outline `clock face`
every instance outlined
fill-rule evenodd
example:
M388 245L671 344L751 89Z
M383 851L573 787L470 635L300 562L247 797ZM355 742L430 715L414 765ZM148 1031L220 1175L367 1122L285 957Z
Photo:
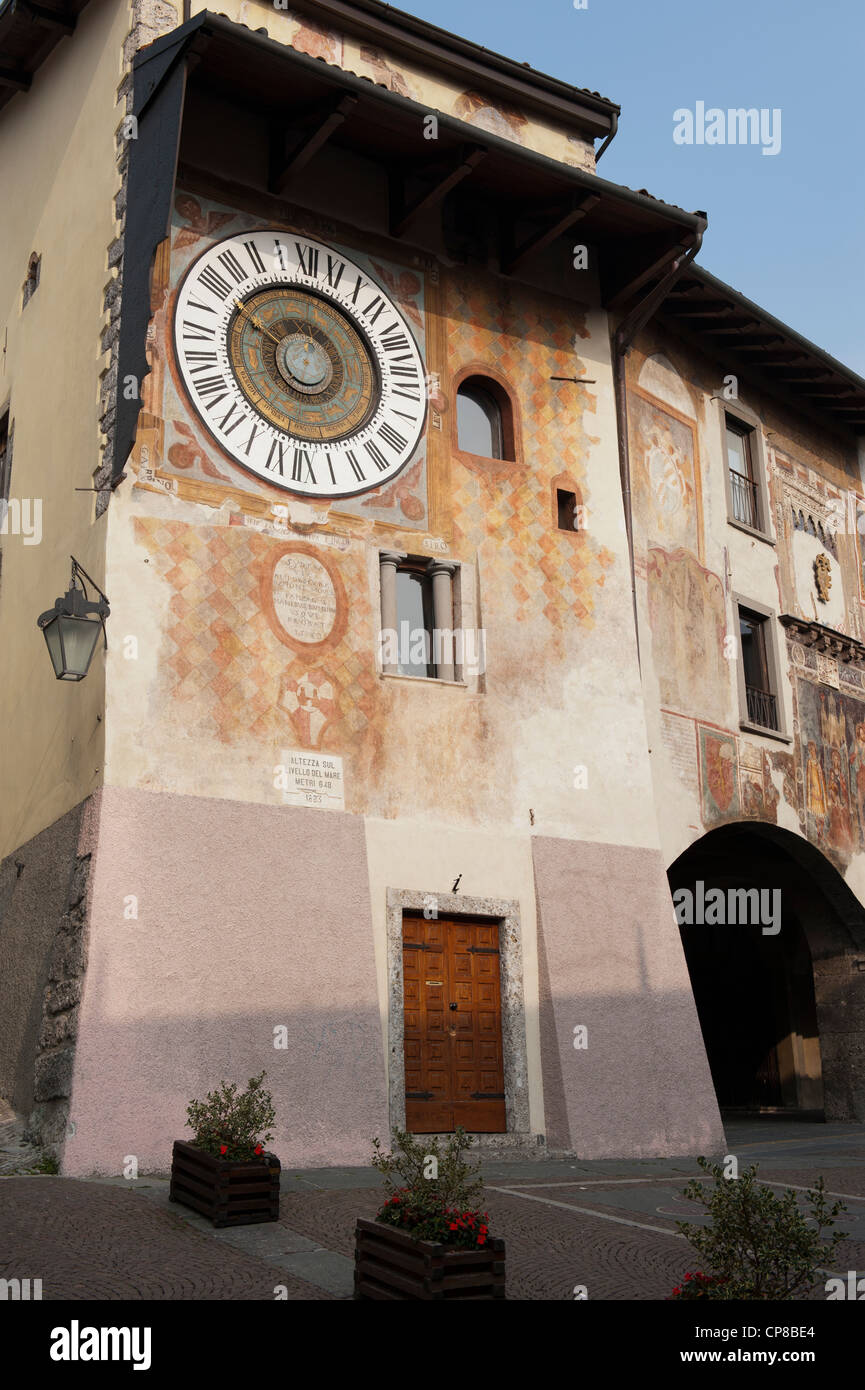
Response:
M236 462L267 481L301 495L326 498L360 494L389 481L410 461L423 429L427 407L423 362L407 322L381 286L343 254L307 238L279 231L258 231L231 237L210 247L187 271L177 297L174 325L176 357L190 400L216 440Z

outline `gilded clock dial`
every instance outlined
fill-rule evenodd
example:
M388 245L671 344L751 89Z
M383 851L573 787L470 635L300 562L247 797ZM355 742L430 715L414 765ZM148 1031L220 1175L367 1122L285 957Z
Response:
M345 313L318 296L294 288L279 288L258 293L239 306L229 328L229 359L236 378L248 401L273 425L295 437L315 442L335 440L358 432L375 409L378 383L374 355Z
M422 358L406 321L381 285L339 251L284 232L266 231L233 236L209 248L188 270L178 294L175 315L175 344L179 367L192 403L221 447L244 467L275 484L306 496L333 497L368 491L392 479L413 457L425 423L426 399Z

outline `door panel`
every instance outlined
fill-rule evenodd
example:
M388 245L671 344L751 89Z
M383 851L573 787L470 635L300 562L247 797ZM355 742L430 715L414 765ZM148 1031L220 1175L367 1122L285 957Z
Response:
M406 1126L413 1133L450 1132L459 1125L472 1132L504 1132L506 1128L503 1070L498 927L493 923L435 920L405 916L403 926L406 1105Z

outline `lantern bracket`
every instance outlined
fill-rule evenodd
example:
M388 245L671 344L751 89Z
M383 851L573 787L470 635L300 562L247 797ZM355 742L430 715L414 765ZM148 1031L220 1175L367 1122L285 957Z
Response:
M53 607L40 615L36 623L41 630L52 620L61 616L84 618L94 615L98 616L102 627L105 651L107 651L107 634L105 628L105 620L110 614L109 602L105 594L80 565L74 557L70 557L71 561L71 571L70 586L65 595L57 598ZM89 597L87 587L88 583L99 596L98 600L94 600Z

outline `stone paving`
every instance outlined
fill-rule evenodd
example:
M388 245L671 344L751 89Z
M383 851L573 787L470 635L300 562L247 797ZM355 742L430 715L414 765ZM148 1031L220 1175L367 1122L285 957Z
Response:
M374 1215L379 1202L379 1177L372 1168L284 1171L280 1222L217 1231L194 1212L168 1201L168 1181L159 1177L84 1181L52 1177L0 1178L0 1277L43 1278L43 1298L223 1300L351 1298L355 1218ZM685 1180L700 1172L692 1158L660 1160L485 1160L483 1166L491 1228L507 1242L509 1299L571 1301L576 1286L585 1285L591 1300L662 1300L699 1259L675 1229L675 1220L697 1215L680 1196ZM728 1151L737 1155L741 1166L759 1160L761 1181L805 1188L822 1172L828 1189L847 1198L848 1213L839 1224L850 1236L833 1257L831 1273L865 1272L865 1126L742 1121L727 1124Z
M42 1299L107 1300L273 1300L275 1287L284 1285L288 1300L330 1299L328 1291L291 1276L268 1260L211 1238L172 1211L164 1211L131 1189L58 1177L11 1177L0 1180L0 1278L42 1278Z
M27 1137L24 1119L13 1110L6 1101L0 1099L0 1176L28 1170L32 1168L40 1161L41 1155L40 1151L32 1145Z

